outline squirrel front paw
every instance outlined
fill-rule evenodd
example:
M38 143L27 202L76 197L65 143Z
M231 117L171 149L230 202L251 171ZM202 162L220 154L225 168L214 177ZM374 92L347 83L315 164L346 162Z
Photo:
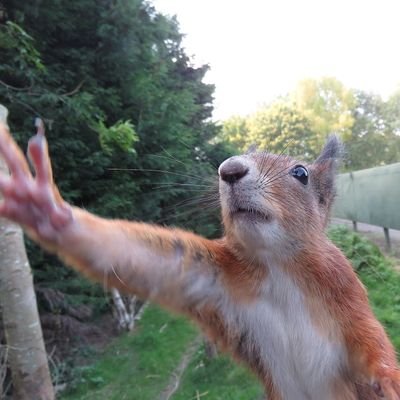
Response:
M381 369L374 380L372 384L373 389L377 395L387 400L400 400L400 369L386 367Z
M28 154L32 162L35 172L35 177L31 173L27 161L21 150L12 138L6 125L0 123L0 154L4 159L10 171L10 176L0 173L0 190L4 198L0 206L0 215L9 219L25 227L28 232L39 239L54 242L58 232L72 220L72 213L71 208L61 197L53 182L52 171L43 126L39 125L37 134L29 141Z

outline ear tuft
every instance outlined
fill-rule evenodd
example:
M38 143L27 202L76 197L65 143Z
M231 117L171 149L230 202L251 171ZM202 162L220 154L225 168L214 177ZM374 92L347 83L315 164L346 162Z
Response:
M320 155L311 167L312 175L312 184L320 209L325 226L328 223L329 215L336 194L335 185L335 179L337 168L343 154L343 145L339 138L335 135L330 135Z
M324 147L321 153L315 162L316 163L323 163L329 160L335 160L339 161L343 158L344 149L343 145L341 141L337 135L329 135Z
M248 148L245 153L245 154L249 154L253 153L257 151L257 145L254 143L252 143Z

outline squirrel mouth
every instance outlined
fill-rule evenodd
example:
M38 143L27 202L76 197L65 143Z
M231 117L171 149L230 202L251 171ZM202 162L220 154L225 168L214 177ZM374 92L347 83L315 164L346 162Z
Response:
M255 220L253 219L268 221L271 219L269 214L266 213L253 208L249 208L239 207L234 210L230 213L234 216L243 216L248 218L251 220Z

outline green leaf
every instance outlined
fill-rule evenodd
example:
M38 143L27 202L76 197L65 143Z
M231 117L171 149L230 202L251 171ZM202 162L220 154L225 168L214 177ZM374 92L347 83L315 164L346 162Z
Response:
M108 155L112 155L117 150L133 153L131 154L137 154L133 146L139 139L135 131L133 124L129 120L125 121L120 120L113 125L107 128L103 122L104 121L99 121L97 125L93 128L98 132L101 146Z

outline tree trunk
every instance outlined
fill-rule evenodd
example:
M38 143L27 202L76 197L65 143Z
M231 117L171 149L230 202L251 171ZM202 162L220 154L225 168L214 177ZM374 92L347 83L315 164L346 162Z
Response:
M54 400L54 392L51 380L38 312L31 271L27 257L21 228L17 225L0 217L0 301L5 333L8 349L8 359L11 370L13 385L13 399L18 400ZM7 174L8 172L3 160L0 158L0 172Z

